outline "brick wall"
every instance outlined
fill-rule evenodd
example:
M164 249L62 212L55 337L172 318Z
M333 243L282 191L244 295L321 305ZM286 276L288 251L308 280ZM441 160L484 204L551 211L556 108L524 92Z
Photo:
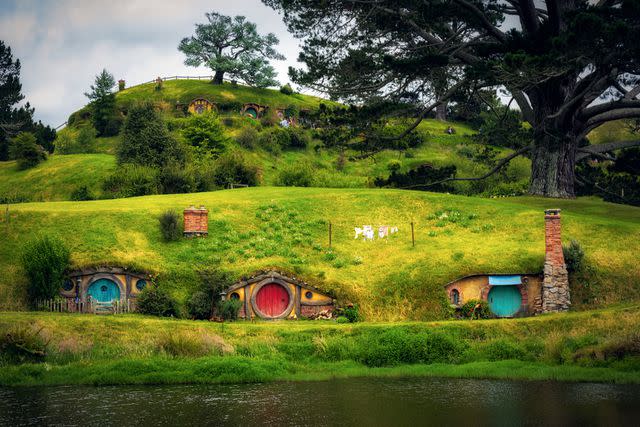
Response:
M208 210L202 206L199 209L192 206L184 210L184 236L204 236L208 235Z
M551 209L545 211L545 261L555 266L561 266L565 264L562 248L561 233L561 224L560 209Z

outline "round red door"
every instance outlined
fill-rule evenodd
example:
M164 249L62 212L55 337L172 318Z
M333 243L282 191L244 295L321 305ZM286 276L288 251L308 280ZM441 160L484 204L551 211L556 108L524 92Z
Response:
M255 299L257 308L265 315L271 317L276 317L282 314L287 308L289 304L289 295L286 289L281 285L274 283L270 283L263 286L259 289Z

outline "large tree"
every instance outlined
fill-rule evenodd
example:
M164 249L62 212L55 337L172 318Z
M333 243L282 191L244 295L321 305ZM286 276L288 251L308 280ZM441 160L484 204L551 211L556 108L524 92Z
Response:
M222 84L225 73L233 78L242 80L249 84L259 87L275 86L279 83L275 79L275 72L268 59L284 60L284 56L277 52L274 47L280 42L272 32L262 37L258 32L255 24L247 21L244 16L230 17L213 12L205 14L208 23L196 25L195 35L181 39L178 49L186 55L185 64L191 66L199 66L204 64L215 72L213 84Z
M299 60L306 65L306 70L290 70L291 78L302 85L324 91L339 99L363 103L381 99L414 103L418 121L464 88L506 88L533 130L533 142L497 163L495 171L519 155L528 154L532 160L530 194L568 198L574 197L575 165L581 159L640 144L637 140L585 146L582 142L590 131L609 121L640 116L640 37L640 0L387 0L262 0L282 13L289 30L304 41Z
M18 59L14 59L10 47L0 40L0 160L7 160L9 157L9 140L19 132L25 123L17 119L16 115L21 110L15 106L25 98L21 91L22 87L19 78L21 65ZM22 113L27 113L32 110L21 109ZM31 121L31 114L27 114L29 121Z

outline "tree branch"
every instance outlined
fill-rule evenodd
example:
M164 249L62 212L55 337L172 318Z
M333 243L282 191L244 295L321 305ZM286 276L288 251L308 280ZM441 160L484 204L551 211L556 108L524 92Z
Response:
M620 141L581 147L576 150L578 152L576 155L576 162L591 156L609 152L631 147L640 146L640 140L631 140L627 141Z
M453 0L457 3L466 8L474 14L480 21L484 29L488 31L488 33L502 43L506 43L506 38L505 34L492 24L484 13L477 7L473 4L465 0Z
M453 177L431 183L419 184L405 187L401 187L401 189L407 189L425 187L430 187L447 182L454 181L477 181L485 179L491 176L510 163L510 161L517 157L518 157L529 151L534 147L528 146L518 150L502 159L496 164L496 166L487 173L479 177L467 177L459 178Z

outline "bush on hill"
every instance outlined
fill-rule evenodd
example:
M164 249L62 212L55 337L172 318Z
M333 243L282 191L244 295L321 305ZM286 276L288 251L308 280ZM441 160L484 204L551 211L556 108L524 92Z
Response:
M310 187L313 183L313 172L311 166L305 163L290 164L282 168L279 173L276 181L276 185L280 186L303 187Z
M87 185L82 185L73 190L70 196L71 200L76 201L85 201L94 200L95 197Z
M18 169L22 170L34 167L47 158L46 152L37 143L36 137L31 132L21 132L12 140L12 144L10 149L11 153L11 157L17 161Z
M115 198L134 197L154 194L158 194L158 170L151 167L132 164L124 164L111 175L104 180L103 185L103 189L110 197Z
M180 239L183 234L183 230L182 223L180 215L176 212L172 210L167 210L160 215L158 219L160 231L162 236L163 240L167 242L176 241Z
M132 163L140 165L160 167L169 163L184 164L186 155L184 148L169 134L167 127L162 118L148 102L132 106L129 112L122 131L122 140L116 151L118 163Z
M220 156L215 162L212 177L215 185L219 187L225 187L231 184L242 184L252 186L259 184L259 170L257 166L250 163L238 152L228 152Z
M55 152L58 154L70 154L91 153L95 153L96 133L96 129L91 125L88 124L81 127L77 130L66 128L58 132L55 142Z
M246 149L254 149L258 142L259 136L259 132L252 126L246 126L241 129L236 137L236 141L238 145Z
M192 115L186 120L182 129L182 134L187 141L194 147L199 148L218 155L224 150L224 144L226 140L225 131L216 114L212 112L196 115Z
M70 264L70 251L61 239L44 235L28 242L24 247L22 255L22 265L29 281L27 292L31 305L35 306L36 301L40 299L49 299L55 297L62 285L65 278L65 273Z
M294 92L290 84L288 83L280 87L280 92L283 94L288 95L292 95Z
M137 299L137 311L142 314L164 317L178 317L179 313L178 305L175 299L168 294L167 292L156 285L146 287L140 294Z
M159 174L159 180L161 192L164 194L188 193L196 191L197 187L196 179L191 168L187 168L174 164L169 164L162 168Z

